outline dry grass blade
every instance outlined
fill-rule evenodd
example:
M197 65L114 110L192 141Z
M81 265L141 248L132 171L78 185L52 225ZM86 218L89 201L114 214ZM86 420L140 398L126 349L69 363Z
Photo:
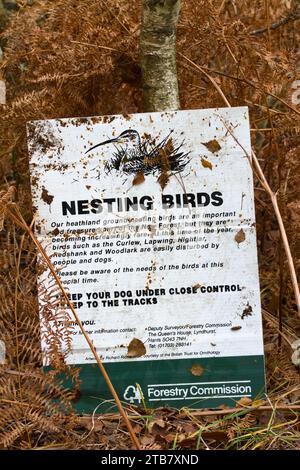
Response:
M285 228L278 204L277 197L275 193L272 190L262 170L258 160L254 151L253 150L250 156L231 130L230 127L226 127L236 142L241 148L247 157L250 163L253 159L254 164L253 166L255 171L262 186L269 195L272 203L278 224L283 243L283 244L287 259L291 278L294 290L295 298L298 310L298 315L300 319L300 292L294 263L290 248L289 242L287 237Z
M61 281L44 249L35 236L31 228L26 223L16 206L13 206L16 211L12 211L11 208L6 207L6 211L13 221L27 232L41 255L60 289L62 294L76 321L92 353L100 370L115 401L120 413L123 418L134 445L139 451L141 447L130 422L110 379L98 354L91 340L75 310L71 301L70 301Z
M15 192L15 188L12 186L6 191L1 191L0 194L0 232L3 228L4 220L5 216L5 212L8 204L13 201L12 200L13 196Z
M251 157L236 138L230 128L231 127L227 127L228 130L237 143L242 149L251 164L253 160L253 166L256 173L262 186L269 195L272 203L279 227L287 259L293 286L295 298L297 306L299 319L300 317L300 292L294 263L290 248L289 242L287 237L285 228L278 204L276 194L272 190L265 176L254 151L252 151ZM230 103L223 92L220 87L215 81L203 68L199 66L182 54L179 54L185 59L204 74L204 75L208 77L228 107L231 107Z
M241 412L241 410L234 408L228 408L221 410L201 410L192 412L193 416L218 416L234 414ZM261 412L273 412L274 408L268 405L260 405L256 406L247 406L242 408L242 413ZM300 412L300 405L279 405L275 407L275 410L287 413Z

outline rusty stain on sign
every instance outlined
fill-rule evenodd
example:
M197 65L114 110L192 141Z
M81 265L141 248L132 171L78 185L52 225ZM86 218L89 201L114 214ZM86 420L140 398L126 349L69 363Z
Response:
M190 370L191 374L198 377L202 375L204 371L204 369L201 365L197 364L193 364Z
M235 241L239 244L245 241L246 237L245 233L243 229L240 229L236 235L235 236Z
M41 198L45 203L49 205L53 202L54 196L53 196L49 194L47 189L44 186L42 189Z
M128 347L127 357L130 358L135 358L144 356L146 354L146 350L145 346L143 342L137 338L133 338L129 344Z
M211 162L210 162L206 159L202 157L201 160L202 166L205 168L209 168L211 171L213 168L213 166Z
M213 153L215 153L221 150L221 146L217 140L215 139L214 139L210 141L205 143L203 141L203 145L208 148L209 151Z

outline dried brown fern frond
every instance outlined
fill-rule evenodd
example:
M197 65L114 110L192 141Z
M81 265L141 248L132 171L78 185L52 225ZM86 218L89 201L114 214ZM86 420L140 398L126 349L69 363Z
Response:
M71 318L61 294L60 290L53 280L46 288L41 282L39 287L40 309L41 339L46 349L45 351L49 365L51 365L57 368L59 363L63 362L72 349L72 338L73 328Z
M8 447L25 440L28 446L30 442L30 436L38 431L48 433L64 433L63 424L68 414L73 419L72 401L76 396L79 385L79 371L66 365L64 361L55 364L55 369L48 372L43 369L40 342L40 326L36 293L36 253L28 237L19 233L17 228L13 228L10 222L6 220L7 233L5 237L2 231L2 241L6 240L6 250L10 253L9 262L9 272L7 268L7 255L1 258L0 273L1 284L0 293L1 300L0 307L0 321L1 327L0 338L5 347L5 361L0 367L0 441L3 446ZM50 329L47 337L57 345L61 338L57 339L55 330ZM65 379L68 377L70 385L66 388ZM63 339L66 340L68 328L64 333ZM54 309L58 299L54 295ZM64 381L59 375L63 372L65 376ZM48 300L48 308L52 308L50 300ZM5 201L9 202L9 198L5 197Z
M1 191L0 194L0 232L3 228L5 214L5 211L7 206L12 200L14 193L15 190L14 187L10 187L7 191Z

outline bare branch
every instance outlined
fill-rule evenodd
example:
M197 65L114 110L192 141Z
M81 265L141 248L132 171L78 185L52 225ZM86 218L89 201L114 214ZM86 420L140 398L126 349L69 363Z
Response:
M289 12L285 17L278 21L270 25L270 27L265 27L255 30L250 33L251 36L263 34L269 30L275 30L282 26L283 26L290 22L300 19L299 3L298 0L296 0L294 8L291 10Z

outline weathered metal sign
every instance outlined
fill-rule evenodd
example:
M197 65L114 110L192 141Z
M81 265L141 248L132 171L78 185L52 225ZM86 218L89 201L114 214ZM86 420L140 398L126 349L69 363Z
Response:
M75 307L108 371L121 399L128 403L139 404L143 399L148 406L164 405L197 407L215 407L223 404L232 405L243 397L253 398L264 392L264 363L256 243L252 172L250 162L250 140L248 110L243 108L199 110L39 121L28 123L28 139L31 158L32 192L36 212L36 235L46 248ZM90 411L102 401L111 399L105 384L96 372L94 360L77 325L72 323L72 348L67 357L69 364L82 364L82 397L77 406L83 411ZM45 271L39 277L42 332L44 323L43 309L53 285L49 272ZM55 316L49 321L57 330L62 326ZM43 344L46 363L48 344L44 339Z

